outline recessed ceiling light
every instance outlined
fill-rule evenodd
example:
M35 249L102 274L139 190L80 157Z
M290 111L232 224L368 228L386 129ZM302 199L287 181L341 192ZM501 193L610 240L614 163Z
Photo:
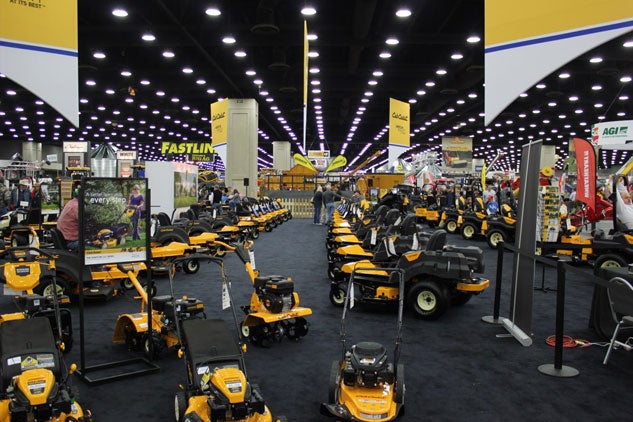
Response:
M452 60L459 60L464 58L463 54L458 52L456 52L452 54L451 57Z
M381 52L379 55L379 57L383 59L387 59L391 57L391 53L387 52Z
M558 77L561 79L566 79L570 77L571 76L570 73L566 72L563 72L558 75Z
M316 51L309 51L308 56L310 58L315 58L319 57L319 53Z
M242 50L238 50L234 52L235 57L242 58L247 56L246 52Z
M417 95L422 96L426 94L426 91L424 90L418 90L416 93Z
M252 69L249 69L244 73L248 76L252 76L256 75L256 71Z
M234 44L236 41L235 37L231 35L226 35L222 38L222 42L225 44Z
M309 69L309 73L312 74L318 74L320 71L320 69L315 67L313 67Z
M537 90L538 89L542 89L546 88L546 85L544 83L540 83L536 85Z
M400 18L406 18L410 16L411 16L412 12L407 8L401 8L396 11L395 15Z
M578 101L579 97L577 96L571 96L567 99L569 99L569 101L574 102L574 101Z
M520 94L519 97L524 98L528 96L529 95L525 92L524 92Z
M144 33L141 38L142 38L142 40L149 42L157 40L156 39L155 35L154 35L150 33Z
M175 53L171 51L163 51L162 56L166 58L171 58L175 57Z
M476 35L472 35L468 37L466 41L469 43L477 43L481 41L481 38L478 36Z
M590 58L589 62L592 63L599 63L603 61L603 58L598 56L593 56L595 57Z
M318 35L314 33L310 33L306 35L308 36L307 37L308 41L314 41L318 39Z
M306 6L301 10L301 14L305 16L312 16L316 14L317 12L315 8L311 6Z
M627 41L623 43L623 47L628 48L629 48L633 47L633 40L627 40Z
M210 7L206 9L205 12L208 16L211 16L216 17L221 15L221 11L216 7Z
M196 84L201 85L202 85L206 84L206 80L202 79L197 79L196 82Z
M378 84L378 82L374 80L369 80L368 83L368 85L374 86Z
M435 86L435 82L433 81L428 81L424 84L426 85L424 86L431 87Z
M105 53L98 51L93 53L93 57L97 59L102 59L106 58L106 57Z
M379 77L383 76L383 72L379 70L377 70L373 72L372 75L376 77Z
M129 77L133 74L131 72L127 70L124 70L120 72L120 75L125 77Z
M117 17L126 17L128 16L128 12L127 11L123 9L117 8L112 11L112 15L116 16Z
M439 69L434 72L438 75L445 75L447 74L447 70L445 69Z
M144 80L146 79L140 81L141 85L146 85L144 86L150 85L150 81L148 80Z
M182 72L186 74L190 74L193 73L193 69L189 67L184 67L182 70Z
M631 82L632 78L631 76L625 75L627 76L623 76L620 78L620 82L626 83Z
M602 89L602 86L597 84L591 87L592 90L597 91Z
M387 39L386 39L385 43L388 45L395 45L399 44L399 40L396 38L391 37Z

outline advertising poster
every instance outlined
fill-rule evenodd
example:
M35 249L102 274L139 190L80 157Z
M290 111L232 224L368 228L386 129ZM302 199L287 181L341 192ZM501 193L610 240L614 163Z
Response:
M442 165L445 171L454 172L470 172L472 167L472 139L465 137L444 137L442 140Z
M197 172L193 171L183 171L174 171L174 208L190 207L189 206L196 203L198 199L197 194Z
M146 211L150 205L146 203L147 193L147 179L84 178L83 193L83 205L79 212L83 211L82 228L84 247L84 265L100 265L108 263L137 262L147 260L147 241Z

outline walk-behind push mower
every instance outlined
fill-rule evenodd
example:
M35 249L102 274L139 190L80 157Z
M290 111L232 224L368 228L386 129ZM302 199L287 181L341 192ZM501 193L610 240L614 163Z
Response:
M185 358L187 379L185 385L181 385L175 396L174 403L175 418L177 422L188 421L201 421L205 422L220 421L275 422L286 419L273 417L264 400L258 386L249 382L246 372L243 354L247 346L236 340L229 330L228 323L221 319L188 319L176 324L181 346L178 355ZM222 276L223 301L230 308L235 329L239 332L239 328L231 294L230 284L226 279L222 262L218 260L212 260L220 265Z
M33 292L38 287L41 279L52 280L52 286L56 286L56 270L55 259L48 253L34 247L25 246L23 247L13 247L0 251L0 281L4 286L4 295L15 294L15 301L19 307L19 311L0 315L0 324L13 320L26 319L37 317L44 317L48 319L55 334L64 346L63 351L69 351L73 344L72 327L72 319L70 310L59 305L67 305L71 302L68 296L51 295L43 296Z
M259 271L255 268L254 253L250 248L250 244L247 242L243 245L236 246L235 252L244 264L254 286L254 291L251 296L250 305L241 307L246 314L246 318L241 324L241 331L244 338L248 338L254 344L267 347L273 343L281 341L284 335L290 339L297 340L307 334L309 324L304 317L312 314L312 309L299 306L300 302L298 294L294 290L294 282L288 277L278 275L260 276Z
M0 327L0 421L33 421L88 422L92 420L90 412L84 411L76 400L76 391L71 387L69 377L77 369L74 363L67 369L61 353L66 349L64 339L72 339L69 332L64 332L64 325L70 323L69 319L64 322L59 305L60 298L55 295L49 299L42 298L42 302L51 303L51 308L38 310L39 305L33 295L27 294L25 300L27 307L33 308L22 314L11 314L11 320L5 315ZM32 289L41 275L50 272L55 287L55 261L51 256L42 251L32 247L12 248L2 253L5 258L7 253L12 255L11 262L20 262L16 265L5 264L3 281L10 281L14 289L32 293Z
M347 287L341 321L340 333L342 346L341 358L332 363L329 381L328 402L321 405L321 414L332 416L345 421L391 421L404 414L404 398L405 394L404 373L404 365L399 363L404 300L404 278L402 270L390 268L372 268L388 272L390 281L399 292L397 323L393 354L393 361L389 361L387 350L381 343L370 341L358 342L348 349L345 322L348 309L353 307L354 299L355 271L351 274Z
M177 320L181 322L190 319L206 318L203 302L193 297L176 298L173 289L173 278L176 266L188 259L205 260L220 260L209 256L200 254L191 256L174 259L169 270L170 295L155 296L151 298L152 308L151 312L152 324L151 332L148 326L148 316L146 308L148 304L148 294L138 281L132 268L126 268L126 264L119 264L121 272L127 271L129 277L141 298L141 312L123 314L118 317L113 337L113 343L125 343L130 350L142 349L147 356L155 358L166 348L178 347L180 343L178 332Z

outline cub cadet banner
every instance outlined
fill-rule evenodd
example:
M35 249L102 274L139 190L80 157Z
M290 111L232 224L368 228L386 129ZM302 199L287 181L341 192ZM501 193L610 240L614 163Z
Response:
M633 27L633 8L630 0L534 0L527 2L507 0L485 0L485 125L487 125L522 93L555 70L584 53L614 38L630 31Z
M79 126L78 102L78 46L77 23L77 0L2 0L0 4L0 71L47 103L77 127Z
M399 156L409 148L410 144L410 107L409 103L390 98L389 132L389 154L388 161L390 165L399 158Z
M84 265L97 265L113 263L134 262L139 262L147 260L147 235L149 231L146 215L149 205L145 202L147 198L147 179L119 178L88 178L83 181L83 201L80 205L80 220L82 224L82 229L84 257Z
M219 156L226 167L227 163L228 124L228 106L229 102L227 98L214 103L212 103L210 107L211 111L211 127L212 145L215 151Z

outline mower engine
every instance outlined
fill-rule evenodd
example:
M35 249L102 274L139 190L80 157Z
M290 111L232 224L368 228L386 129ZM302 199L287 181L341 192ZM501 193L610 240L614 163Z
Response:
M264 414L265 410L265 402L257 386L253 386L248 383L243 372L237 368L228 367L216 369L211 377L210 383L217 394L213 394L213 400L209 400L211 408L211 422L219 421L244 420L256 413Z
M346 353L345 361L345 366L343 370L343 380L346 386L355 386L374 388L382 384L394 384L394 371L393 364L387 362L387 356L385 347L378 343L372 342L362 342L353 346L350 351Z
M275 275L263 277L256 277L254 283L255 290L259 298L265 307L269 312L277 314L279 313L288 312L296 305L297 301L294 294L294 284L289 278Z
M12 421L47 420L54 418L58 418L62 413L71 414L71 399L66 389L60 389L51 370L40 368L26 371L22 374L14 379L13 385L7 390L7 395L13 399L8 403Z
M173 324L177 317L179 321L195 318L204 313L204 305L202 301L193 297L184 297L180 299L173 299L169 296L157 296L152 299L152 305L155 310L162 313L162 318L165 325Z

